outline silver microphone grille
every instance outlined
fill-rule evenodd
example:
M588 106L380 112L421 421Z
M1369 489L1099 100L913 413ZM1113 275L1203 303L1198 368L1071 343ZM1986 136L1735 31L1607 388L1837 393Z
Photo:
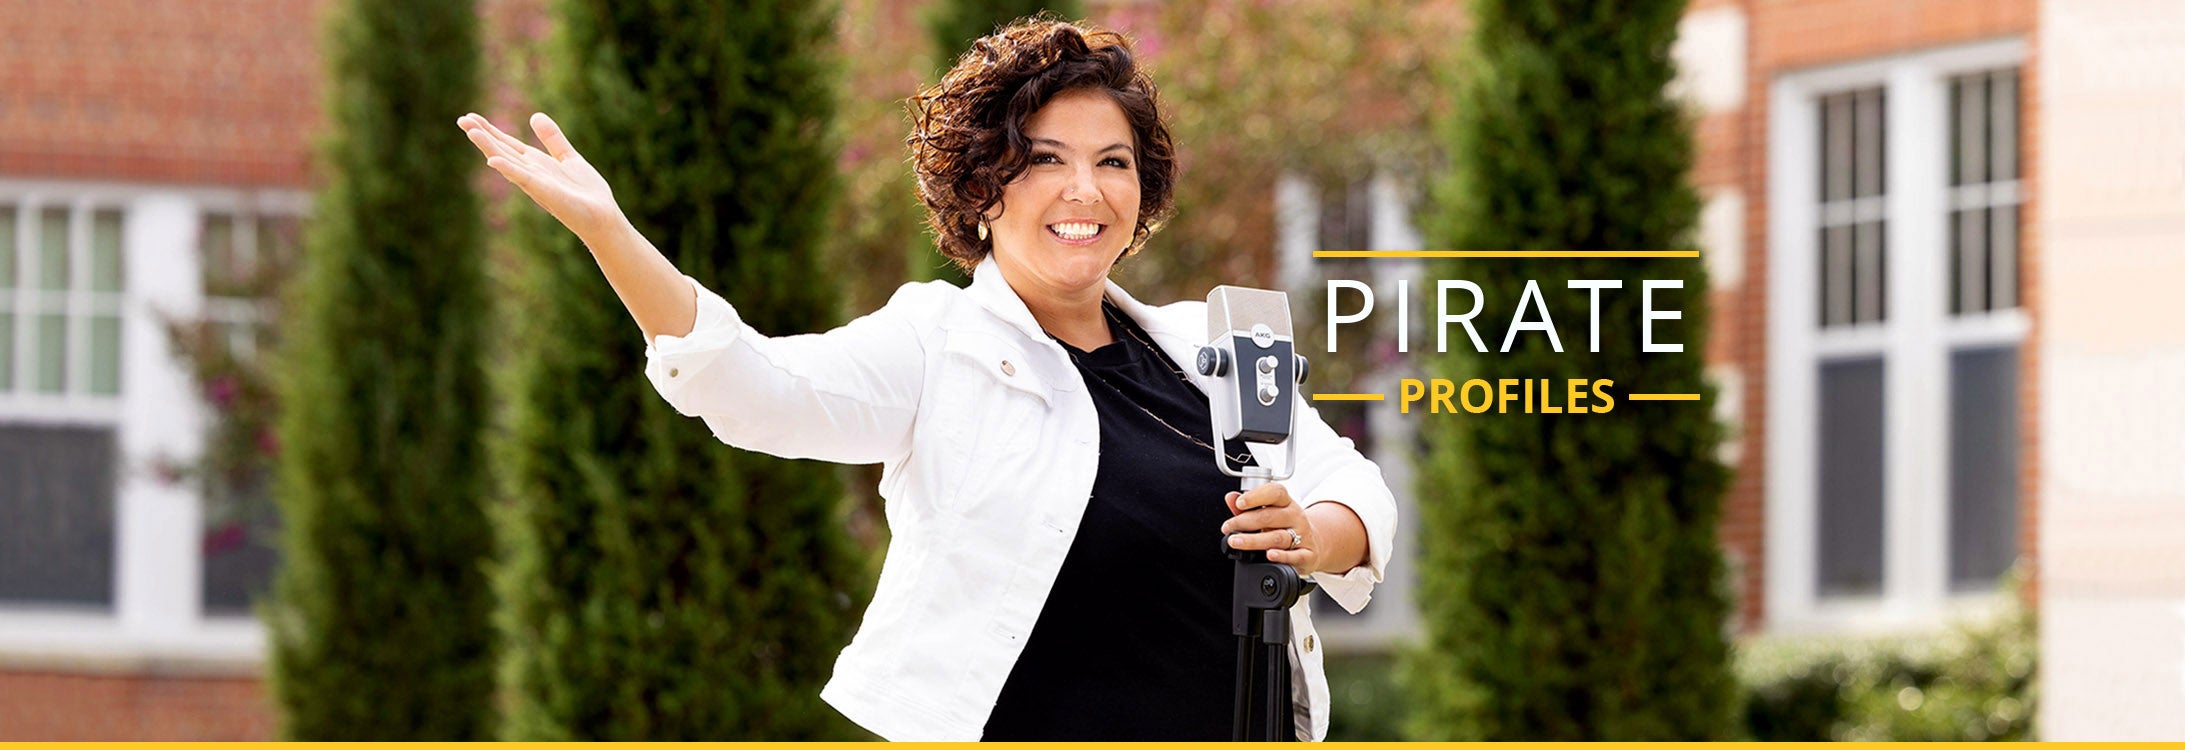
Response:
M1233 331L1248 330L1254 324L1266 324L1277 336L1294 337L1286 293L1275 291L1224 285L1215 287L1209 294L1208 341L1216 341Z

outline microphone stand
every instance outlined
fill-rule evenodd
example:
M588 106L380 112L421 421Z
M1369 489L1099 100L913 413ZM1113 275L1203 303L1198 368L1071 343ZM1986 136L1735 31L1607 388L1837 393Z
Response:
M1306 380L1307 362L1295 353L1286 294L1220 285L1208 294L1210 343L1198 349L1195 365L1201 375L1218 380L1209 409L1211 446L1218 470L1239 480L1244 493L1290 476L1297 464L1297 441L1293 439L1295 388ZM1290 736L1285 728L1294 726L1289 644L1291 632L1290 608L1315 588L1290 565L1270 562L1265 552L1232 549L1224 542L1224 553L1234 561L1231 631L1238 641L1232 739L1236 741L1275 741ZM1285 446L1287 454L1278 475L1270 467L1255 465L1232 468L1223 447L1227 438Z
M1233 549L1224 541L1223 549L1235 564L1232 582L1232 633L1237 639L1232 741L1276 741L1288 737L1283 728L1295 725L1289 653L1291 622L1289 608L1315 588L1313 583L1299 575L1291 565L1268 561L1264 551ZM1248 492L1276 478L1266 467L1246 466L1241 473L1241 490ZM1290 442L1290 462L1295 460L1295 444ZM1263 703L1255 706L1254 695L1263 696Z

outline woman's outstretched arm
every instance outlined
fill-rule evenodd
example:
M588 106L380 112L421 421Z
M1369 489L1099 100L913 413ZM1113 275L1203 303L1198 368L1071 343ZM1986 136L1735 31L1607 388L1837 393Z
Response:
M543 113L535 113L529 122L545 149L535 148L505 133L477 113L457 119L472 143L487 157L486 163L576 234L587 246L609 282L650 342L659 335L682 336L690 334L696 319L695 291L673 264L634 228L616 203L606 180L572 147L556 124Z

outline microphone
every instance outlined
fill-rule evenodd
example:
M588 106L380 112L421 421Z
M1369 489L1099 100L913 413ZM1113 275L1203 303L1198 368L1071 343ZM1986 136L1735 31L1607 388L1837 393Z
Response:
M1290 440L1294 427L1297 389L1307 375L1308 363L1294 351L1294 335L1286 293L1225 285L1215 287L1208 295L1208 342L1197 351L1196 366L1201 375L1215 378L1219 384L1210 394L1215 462L1224 474L1242 479L1246 491L1265 483L1288 478L1294 471L1296 447ZM1284 445L1289 451L1278 476L1271 467L1255 466L1232 469L1220 445L1234 439L1270 445Z

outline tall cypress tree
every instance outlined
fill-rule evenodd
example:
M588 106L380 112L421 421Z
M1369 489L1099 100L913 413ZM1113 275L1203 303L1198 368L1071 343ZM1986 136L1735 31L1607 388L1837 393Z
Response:
M483 443L486 387L480 353L484 340L483 237L470 146L449 123L480 98L478 23L472 3L440 0L355 0L339 4L327 25L329 135L319 157L327 182L308 230L303 275L292 297L281 375L277 500L283 516L284 563L264 611L271 640L271 680L287 736L296 739L482 739L491 732L493 680L491 593L483 566L492 544L483 502L489 490Z
M646 740L838 738L855 730L817 698L869 592L867 560L841 525L843 490L837 466L782 460L723 446L699 422L676 414L643 377L643 341L584 246L543 212L525 205L518 215L522 264L513 330L510 430L500 452L508 475L501 622L509 646L502 679L510 702L505 738ZM629 219L681 269L731 300L747 323L771 335L826 328L836 307L830 272L818 260L837 181L831 128L837 71L831 52L833 9L800 0L628 2L559 0L540 103L612 186Z
M1437 277L1475 280L1488 302L1478 328L1490 353L1478 354L1460 329L1428 369L1438 377L1547 379L1560 405L1570 379L1613 378L1616 403L1609 413L1419 415L1428 450L1420 468L1421 607L1427 638L1407 670L1419 697L1414 731L1436 739L1658 740L1719 738L1729 732L1735 697L1724 630L1729 612L1716 533L1726 474L1715 455L1721 432L1708 410L1715 396L1703 378L1707 279L1696 259L1436 260ZM1687 120L1664 89L1674 75L1670 52L1684 0L1477 0L1471 48L1453 115L1441 132L1455 166L1435 192L1427 229L1436 247L1483 250L1658 250L1690 248L1699 202L1685 179L1693 155ZM1509 353L1498 352L1528 279L1538 281L1565 349L1556 353L1543 333L1521 331ZM1684 288L1656 292L1655 307L1682 310L1682 318L1653 323L1654 341L1683 344L1683 353L1644 353L1641 344L1641 281L1680 280ZM1601 295L1601 352L1589 353L1588 292L1566 288L1570 279L1616 279L1624 286ZM1699 393L1702 402L1632 402L1621 395L1634 392ZM1454 291L1450 305L1463 310L1470 302Z

